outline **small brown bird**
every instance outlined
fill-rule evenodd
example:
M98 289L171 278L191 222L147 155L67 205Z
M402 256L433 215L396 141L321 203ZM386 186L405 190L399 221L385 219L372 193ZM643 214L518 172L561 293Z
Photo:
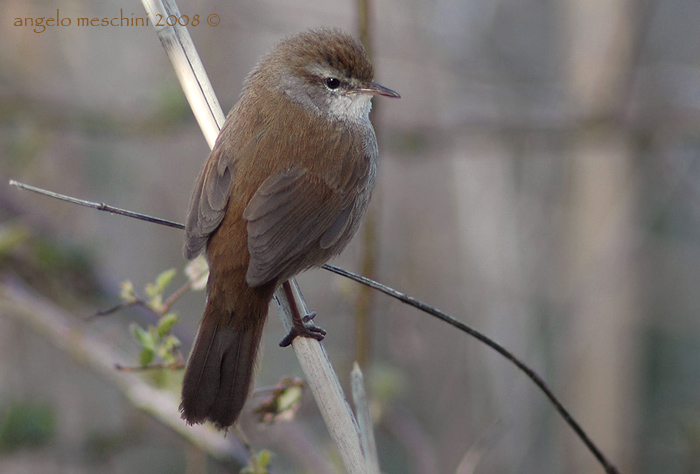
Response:
M291 277L340 253L355 233L368 206L376 172L377 142L369 117L372 95L399 97L397 93L373 82L373 68L360 41L337 29L315 29L282 40L248 75L240 100L229 113L213 149L196 182L186 223L185 257L194 259L205 247L210 269L205 310L185 373L180 410L188 424L211 421L221 430L236 422L250 389L256 356L270 300L277 287Z

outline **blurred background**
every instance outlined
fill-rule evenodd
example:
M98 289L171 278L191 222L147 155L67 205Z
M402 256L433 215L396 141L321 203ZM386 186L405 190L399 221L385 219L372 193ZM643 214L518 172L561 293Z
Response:
M600 448L623 473L700 473L700 3L681 0L435 0L378 0L370 4L371 49L378 82L402 93L401 101L376 100L373 115L380 141L380 169L369 221L335 264L367 275L436 306L499 341L541 374ZM10 473L121 473L238 472L235 466L212 459L130 401L108 364L138 365L139 347L127 328L132 321L149 324L146 312L131 308L87 323L82 318L119 304L120 281L131 280L138 291L168 267L179 271L168 292L185 283L182 232L56 201L8 186L9 178L74 196L183 222L194 179L209 152L159 41L151 27L78 27L75 18L145 17L140 2L6 0L0 4L0 418L0 471ZM604 471L531 382L492 350L435 319L323 270L312 270L299 278L307 302L328 334L323 343L344 384L354 359L362 362L373 404L382 470L387 473L596 473ZM189 28L225 112L236 102L244 78L259 57L284 36L312 26L335 25L356 33L360 16L355 2L194 0L179 2L183 15L220 15L220 25ZM310 394L294 421L260 428L248 407L241 422L255 449L272 449L274 473L343 472ZM284 332L272 309L266 331L256 386L270 386L286 375L303 376L291 350L277 347ZM189 292L172 307L182 320L175 330L187 355L203 308L203 292ZM60 345L46 328L55 311L66 315L75 343ZM180 372L146 373L141 378L179 397ZM72 351L95 337L110 351L102 371L89 356ZM37 33L24 19L57 15L74 23ZM46 322L31 323L39 312Z

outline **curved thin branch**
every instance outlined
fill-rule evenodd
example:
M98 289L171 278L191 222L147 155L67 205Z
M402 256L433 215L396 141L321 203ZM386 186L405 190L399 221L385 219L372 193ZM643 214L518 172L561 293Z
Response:
M424 303L412 297L373 280L329 264L324 264L322 268L372 288L431 315L470 335L491 348L500 354L528 376L550 401L565 421L604 468L607 474L618 474L618 470L605 456L573 417L557 398L544 380L532 369L505 348L487 336L434 307ZM30 186L11 180L10 184L45 195L73 203L101 210L92 203ZM171 227L184 228L182 224L175 223L128 211L115 213L150 222L158 223L163 221L172 223ZM111 210L124 211L110 206L106 206Z
M550 401L565 421L582 441L604 468L608 474L619 474L617 468L608 460L583 429L557 398L544 380L532 369L501 345L489 337L436 308L426 304L414 298L368 278L353 273L332 265L324 264L322 268L355 281L364 285L368 286L431 315L453 326L475 338L497 352L528 376Z

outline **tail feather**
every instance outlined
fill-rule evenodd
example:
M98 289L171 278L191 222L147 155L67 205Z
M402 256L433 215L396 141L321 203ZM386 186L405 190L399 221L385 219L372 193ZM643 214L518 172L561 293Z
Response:
M265 316L248 319L253 323L237 327L220 324L221 318L210 299L207 305L193 350L185 372L180 409L183 418L189 425L211 421L220 429L225 429L234 423L240 414L249 392L254 370L256 355L262 333Z
M211 420L215 422L219 428L227 427L234 423L243 407L250 390L258 346L261 332L248 330L244 332L236 332L236 343L231 345L229 350L224 353L221 365L221 384L209 416Z

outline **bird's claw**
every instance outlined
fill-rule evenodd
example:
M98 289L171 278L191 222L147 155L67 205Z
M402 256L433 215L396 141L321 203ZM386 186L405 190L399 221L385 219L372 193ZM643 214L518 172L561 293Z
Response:
M322 341L327 332L319 327L308 324L313 320L316 315L314 311L301 318L301 323L297 323L298 319L295 319L293 327L287 335L283 338L279 344L282 347L286 347L290 345L296 337L305 337L315 339L318 341Z

